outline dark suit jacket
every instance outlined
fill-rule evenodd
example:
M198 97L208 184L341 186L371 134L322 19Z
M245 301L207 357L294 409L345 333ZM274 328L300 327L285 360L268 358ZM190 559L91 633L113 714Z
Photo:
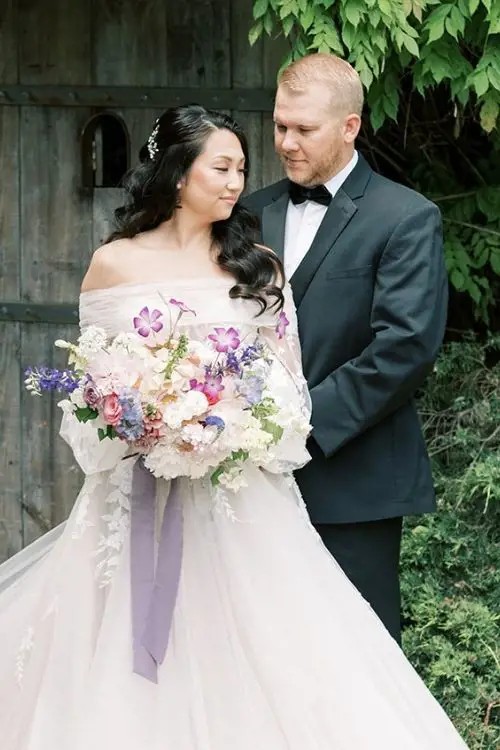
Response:
M312 519L316 523L342 523L380 519L434 510L435 502L430 466L413 397L432 367L444 334L447 306L447 279L443 255L440 210L423 196L374 172L362 156L332 201L308 253L290 280L297 309L304 369L311 393L313 433L308 445L313 460L295 475ZM261 219L263 242L282 257L289 182L285 179L249 196L244 204Z

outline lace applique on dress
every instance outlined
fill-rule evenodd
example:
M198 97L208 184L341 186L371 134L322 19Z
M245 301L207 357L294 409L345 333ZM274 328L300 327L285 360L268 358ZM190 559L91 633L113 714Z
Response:
M126 459L121 461L108 477L109 484L114 487L105 500L108 512L102 515L101 519L104 524L105 532L101 533L98 546L95 554L99 559L96 570L97 579L101 588L109 584L119 563L122 548L130 526L130 498L132 487L132 476L135 459Z
M30 625L26 630L21 642L16 658L15 666L16 680L19 687L22 687L26 662L34 645L34 628Z
M84 534L87 528L93 527L95 524L88 520L88 511L93 496L98 486L102 483L103 479L102 475L96 475L87 477L82 493L79 499L75 517L74 528L72 534L72 539L80 539Z

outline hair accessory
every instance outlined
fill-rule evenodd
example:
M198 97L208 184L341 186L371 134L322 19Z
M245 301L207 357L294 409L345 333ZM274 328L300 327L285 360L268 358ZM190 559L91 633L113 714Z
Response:
M148 139L147 144L148 152L151 160L153 161L159 150L158 145L156 141L156 138L159 132L159 119L157 119L153 130L151 134Z

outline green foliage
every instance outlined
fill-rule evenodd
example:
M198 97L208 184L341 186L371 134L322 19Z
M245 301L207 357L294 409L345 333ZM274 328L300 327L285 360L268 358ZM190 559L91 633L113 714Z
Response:
M500 336L482 347L472 340L447 345L419 405L433 464L439 500L439 513L414 519L406 525L402 555L402 589L405 621L404 644L407 655L461 732L472 750L495 750L500 740L499 712L500 708L500 523L500 365L487 366L486 361L500 355Z
M452 0L448 3L435 0L254 0L254 25L250 32L250 42L254 43L264 32L270 35L275 31L290 39L291 49L288 62L311 51L330 52L349 59L355 66L368 93L372 123L376 130L387 117L395 119L398 106L398 86L394 87L391 82L401 80L402 76L411 76L413 87L422 94L428 89L444 81L448 84L452 99L464 106L473 98L480 111L481 123L488 133L495 127L499 111L500 71L500 0Z
M284 64L313 51L330 52L349 60L357 70L366 90L368 117L359 139L373 165L387 175L408 184L438 202L444 217L447 262L452 285L470 304L475 318L490 325L495 298L500 297L500 136L498 130L500 99L500 0L281 0L254 0L254 24L249 36L252 44L263 34L286 36L291 50Z

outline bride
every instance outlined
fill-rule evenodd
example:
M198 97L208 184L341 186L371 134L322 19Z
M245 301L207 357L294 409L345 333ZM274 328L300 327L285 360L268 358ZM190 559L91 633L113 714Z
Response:
M206 480L179 480L184 525L182 562L168 645L154 682L133 668L131 578L142 562L131 549L130 519L133 461L121 461L120 440L98 442L89 426L64 417L61 432L87 476L68 521L0 566L0 732L3 750L165 750L452 750L467 747L384 627L335 562L310 523L290 471L307 462L304 444L289 451L276 472L246 468L246 485L230 499L234 516L215 512ZM217 325L234 326L265 339L274 350L273 377L288 400L308 409L307 392L301 370L295 314L290 289L283 284L280 263L270 251L253 243L254 220L238 203L249 166L246 139L231 118L193 105L169 110L159 119L141 154L141 164L128 176L129 203L117 211L118 228L107 243L96 251L83 282L80 304L80 326L101 325L110 337L132 329L132 316L145 306L157 307L168 294L196 311L196 318L181 318L190 336L203 338ZM156 481L156 523L169 503L169 482ZM290 324L283 340L274 335L281 310Z

